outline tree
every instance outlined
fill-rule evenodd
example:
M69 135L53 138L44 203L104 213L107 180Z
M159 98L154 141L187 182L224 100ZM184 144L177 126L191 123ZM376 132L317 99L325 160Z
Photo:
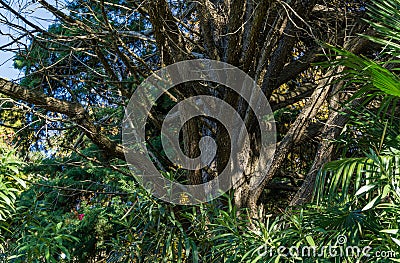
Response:
M331 81L333 73L339 74L343 69L327 70L311 64L326 59L321 53L331 52L318 45L320 41L343 46L355 53L368 55L371 51L371 43L357 36L369 27L360 20L365 10L362 2L335 2L327 5L324 1L273 2L264 0L250 1L224 1L204 0L195 2L179 1L78 1L64 6L56 5L41 0L31 4L43 8L56 17L54 23L47 31L4 1L0 1L1 8L8 15L2 15L0 21L16 32L11 37L11 42L2 50L19 44L15 64L25 71L25 78L19 83L0 79L1 93L12 98L32 105L42 116L42 123L47 130L66 131L70 134L87 136L109 159L125 159L118 126L121 121L122 114L114 115L106 110L118 109L120 113L138 84L155 70L179 61L197 58L207 58L226 62L238 67L251 76L257 82L268 99L280 125L276 152L269 170L257 175L259 129L254 118L238 95L225 88L219 90L218 96L236 109L247 122L247 126L251 139L250 167L243 178L253 178L253 180L244 180L235 187L235 202L237 206L250 208L254 214L259 210L260 198L277 178L284 182L288 178L295 183L284 189L294 190L302 179L301 173L311 170L305 185L292 204L299 204L309 199L310 192L303 189L312 185L316 172L324 162L333 158L332 145L327 144L324 137L335 138L347 120L337 116L334 109L339 109L337 92L344 84ZM194 183L203 183L224 167L229 156L225 148L229 143L229 137L226 130L214 120L193 119L185 124L183 131L185 153L191 157L198 156L201 133L211 134L219 145L215 163L215 168L187 173L187 181ZM216 95L211 86L197 85L190 87L184 85L172 91L172 98L178 101L197 94ZM157 137L152 133L148 142L153 160L176 171L180 169L165 159L157 143ZM157 130L171 100L165 99L166 105L156 108L150 123L153 131ZM286 128L281 114L284 110L293 109L294 104L299 107L287 122L291 127ZM303 148L307 148L307 155L315 159L312 166L309 160L297 164ZM80 140L72 140L64 144L69 150L76 150ZM331 108L327 118L318 118L318 114L327 107ZM329 130L332 125L340 127L334 131ZM320 125L315 125L318 119L323 120ZM301 102L306 102L304 106L298 106Z

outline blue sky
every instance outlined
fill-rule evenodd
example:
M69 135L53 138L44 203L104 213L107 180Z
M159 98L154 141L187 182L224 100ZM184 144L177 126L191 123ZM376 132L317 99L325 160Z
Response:
M28 0L13 0L9 1L6 1L9 5L15 7L16 10L20 10L20 13L24 15L29 21L31 21L45 29L47 29L50 24L53 17L51 14L42 8L41 9L39 4L33 4ZM14 53L8 51L0 50L0 77L10 79L17 79L24 76L19 71L13 68L13 59ZM0 31L7 34L17 34L5 25L0 23ZM0 46L9 43L11 39L8 37L0 34ZM8 18L13 17L5 12L3 8L1 11L3 15L7 16ZM56 0L50 0L49 3L52 4L56 4ZM20 6L24 6L24 8L17 8ZM12 21L15 22L15 19Z
M20 77L21 76L19 71L13 68L13 64L12 59L13 54L8 52L0 52L0 77L8 79L15 79ZM0 45L3 44L2 40L1 42L0 40Z

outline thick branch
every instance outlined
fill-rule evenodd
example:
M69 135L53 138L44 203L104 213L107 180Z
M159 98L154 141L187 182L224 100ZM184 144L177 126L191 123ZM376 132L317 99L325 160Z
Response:
M295 144L302 139L305 135L311 119L315 117L318 111L327 97L330 89L328 85L330 78L323 78L320 83L313 93L310 99L279 145L276 152L270 168L265 176L261 176L258 180L253 183L250 190L252 194L247 201L247 206L253 210L251 211L256 211L256 203L265 187L275 175L286 156L289 150L291 145ZM325 76L332 76L332 71L328 71Z
M294 79L297 76L301 73L309 68L312 62L313 63L323 61L327 57L319 55L320 56L317 55L321 53L321 47L316 47L308 52L303 56L297 60L294 61L285 65L280 74L277 78L274 89L275 88L276 88L290 80Z
M161 55L162 64L167 65L171 64L175 62L182 61L188 52L186 49L184 38L176 23L173 15L168 5L167 1L163 0L158 1L149 1L148 6L149 6L148 10L149 18L153 27L154 31L155 38Z
M47 110L63 114L69 117L73 121L80 126L88 137L101 149L105 151L109 156L125 160L122 146L117 144L109 139L109 138L100 132L98 128L94 124L88 113L86 111L79 103L67 102L47 96L45 94L38 91L30 90L21 86L1 78L0 79L0 93L1 93L14 99L25 101Z
M233 65L237 66L240 58L241 52L241 41L243 33L243 20L245 13L246 1L238 0L232 0L230 6L230 12L228 28L228 41L227 58L227 62Z
M275 111L277 110L293 104L307 97L311 96L315 88L315 85L305 85L305 86L297 88L297 89L287 94L279 95L281 94L273 94L270 99L270 105L272 110Z

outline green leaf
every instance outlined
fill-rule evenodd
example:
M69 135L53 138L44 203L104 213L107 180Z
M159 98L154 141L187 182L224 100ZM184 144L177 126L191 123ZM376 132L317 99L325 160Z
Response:
M381 196L381 199L383 199L387 197L389 192L391 191L391 189L390 185L385 185Z
M364 211L371 209L376 204L380 197L381 196L378 196L376 197L365 206L365 207L361 210Z
M380 232L385 233L391 234L395 234L399 233L399 229L383 229L385 230L380 230Z
M396 238L392 237L391 238L400 248L400 240Z
M361 195L367 192L368 192L376 186L377 185L371 184L370 185L366 185L360 188L355 194L357 196Z
M10 176L15 180L24 188L28 187L26 186L26 182L20 178L16 176L12 175Z
M306 238L305 236L306 240L310 246L315 246L315 243L312 237L310 236L306 236Z
M0 192L0 198L4 200L6 203L6 204L10 206L12 202L9 197L4 194Z
M50 251L48 246L46 246L45 251L45 257L48 262L50 258Z
M17 167L13 166L8 166L8 170L9 169L16 174L20 173L19 172L19 169Z

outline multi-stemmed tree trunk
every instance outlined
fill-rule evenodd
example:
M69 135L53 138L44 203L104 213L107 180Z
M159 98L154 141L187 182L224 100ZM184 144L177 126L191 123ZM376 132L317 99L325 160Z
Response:
M299 204L308 200L316 172L331 155L332 149L325 137L332 141L338 132L329 130L329 126L342 127L346 120L339 118L333 110L325 123L316 128L312 124L318 113L330 98L332 91L341 88L332 81L333 72L312 65L312 63L327 59L319 42L326 42L347 47L357 53L369 52L368 42L359 40L356 35L366 30L358 18L363 15L363 9L358 3L340 2L328 5L323 1L311 0L279 1L257 0L244 1L240 0L160 1L92 1L78 2L66 7L54 6L42 0L32 5L39 5L57 18L55 25L48 30L44 30L32 19L19 13L17 9L4 1L0 1L0 9L8 15L0 16L0 21L12 30L10 45L2 46L3 50L17 46L17 56L25 63L22 67L27 75L25 80L21 83L0 79L0 93L33 105L38 109L62 114L64 120L53 120L62 123L72 123L111 158L124 159L123 147L103 129L102 123L92 111L97 108L96 99L103 98L109 106L124 106L137 84L154 70L180 61L197 58L206 58L226 62L240 68L256 81L270 102L272 110L276 112L305 99L306 103L292 123L286 134L280 134L274 157L268 170L258 169L258 151L259 129L254 116L249 115L247 123L252 145L248 169L242 182L235 186L235 201L238 206L251 208L253 212L257 211L260 197L273 178L279 175L293 146L310 143L310 138L316 139L320 145L313 164L305 182L292 204ZM231 142L226 130L213 120L196 119L187 122L183 130L184 148L187 156L196 157L199 153L198 142L202 134L211 134L216 140L219 147L213 167L207 170L190 172L188 180L192 183L201 183L223 169L229 156L227 148ZM230 104L245 118L246 109L239 95L227 89L218 89L218 95L214 89L205 85L197 85L192 88L185 86L173 94L179 99L199 94L217 96ZM161 166L163 161L156 151L151 151L152 155ZM160 114L150 120L159 128ZM279 88L284 84L289 87L289 92L284 92ZM27 46L23 44L27 38L32 42Z

